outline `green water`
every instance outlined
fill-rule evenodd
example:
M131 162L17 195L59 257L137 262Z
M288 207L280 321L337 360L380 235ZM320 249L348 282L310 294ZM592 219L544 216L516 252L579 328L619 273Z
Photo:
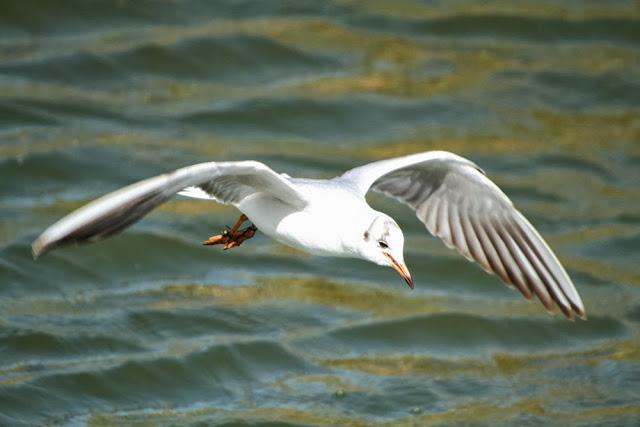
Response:
M0 425L157 425L324 426L337 425L636 426L640 424L640 8L638 1L242 1L67 1L8 0L0 2ZM237 218L235 209L181 198L170 202L123 234L99 244L55 251L34 263L28 245L53 221L96 197L130 182L203 160L257 159L293 176L328 177L371 160L433 149L449 150L473 159L506 191L556 250L584 299L590 320L571 322L547 315L539 302L528 302L430 237L408 209L375 195L369 201L396 218L407 236L406 259L417 285L411 292L394 271L355 260L312 257L284 247L260 235L228 253L198 243Z

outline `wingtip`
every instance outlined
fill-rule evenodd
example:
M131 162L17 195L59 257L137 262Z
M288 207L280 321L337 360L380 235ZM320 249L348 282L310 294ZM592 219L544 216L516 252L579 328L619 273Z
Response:
M570 310L566 311L562 310L561 311L567 320L574 321L578 318L584 321L588 320L587 314L586 313L584 309L572 306Z
M40 247L37 243L39 243L36 241L32 243L31 248L33 260L35 261L39 258L42 253L42 251Z
M43 241L44 240L40 237L34 241L31 246L32 254L34 260L36 260L50 250L50 245Z
M572 301L570 302L574 313L581 319L583 320L587 320L587 314L581 299L580 299L578 295L578 301Z
M567 320L574 321L578 318L585 321L588 320L588 317L585 310L582 306L577 306L572 303L570 307L564 306L556 302L556 303L548 306L543 303L544 308L547 314L553 316L560 314Z
M584 309L578 310L577 311L574 307L574 311L577 316L578 317L582 320L584 321L588 320L588 317L585 310Z

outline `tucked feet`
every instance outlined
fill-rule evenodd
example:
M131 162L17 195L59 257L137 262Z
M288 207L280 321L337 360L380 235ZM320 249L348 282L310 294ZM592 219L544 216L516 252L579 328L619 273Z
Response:
M252 225L243 229L239 229L240 225L248 219L243 213L232 228L227 228L220 234L211 236L201 244L206 245L214 245L223 244L225 250L240 246L244 241L254 236L257 230L256 226L252 224Z

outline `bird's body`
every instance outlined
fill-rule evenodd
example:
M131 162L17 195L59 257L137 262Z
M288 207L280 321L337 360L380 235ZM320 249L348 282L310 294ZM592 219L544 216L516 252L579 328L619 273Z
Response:
M301 209L297 209L269 195L257 194L246 198L238 205L238 209L243 213L265 234L281 243L304 251L314 255L343 257L356 256L357 250L351 243L358 240L354 238L355 229L352 224L362 218L372 218L376 215L363 198L351 189L337 185L333 180L290 179L290 182L304 194L309 196L310 202Z
M254 161L201 163L131 185L97 200L65 217L47 229L33 244L33 253L37 256L64 244L95 241L122 230L177 193L189 197L207 199L235 206L244 214L232 229L209 239L205 244L225 243L225 248L238 246L258 229L283 244L317 255L361 258L380 265L392 266L412 288L413 281L405 264L403 255L404 237L399 227L391 217L370 207L364 198L370 189L385 194L409 206L432 234L441 238L445 244L518 290L529 300L535 294L549 312L558 306L566 317L586 317L581 299L567 274L551 250L530 223L517 211L504 193L472 162L454 154L440 151L432 151L375 162L352 169L330 180L293 178L275 172L262 163ZM254 224L250 227L239 231L239 225L248 218Z

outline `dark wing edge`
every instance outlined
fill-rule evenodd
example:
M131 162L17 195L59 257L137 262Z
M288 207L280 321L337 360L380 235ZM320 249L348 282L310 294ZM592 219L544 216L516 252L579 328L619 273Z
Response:
M90 243L120 232L142 218L152 210L185 188L195 186L202 186L211 191L219 191L215 195L216 201L226 204L236 204L247 195L259 191L267 192L294 205L304 204L304 198L288 181L260 162L250 161L241 162L211 162L198 164L179 169L171 173L154 177L135 183L106 195L74 211L46 229L32 244L32 252L35 259L53 249L70 244Z

